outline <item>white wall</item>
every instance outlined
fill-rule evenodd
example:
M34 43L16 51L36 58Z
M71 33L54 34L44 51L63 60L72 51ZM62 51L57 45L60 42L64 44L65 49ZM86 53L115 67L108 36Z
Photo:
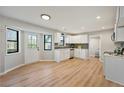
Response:
M19 46L20 44L19 48L20 46L19 51L19 53L11 54L10 55L6 54L5 59L5 71L7 71L13 68L14 67L24 64L24 54L25 56L24 51L24 33L22 30L20 33L20 38L21 36L20 41Z
M5 37L5 32L4 34L5 29L1 27L0 28L0 74L3 73L5 68L4 69L5 64L4 66L5 58L5 39L4 41Z
M54 30L45 28L40 28L42 27L31 24L20 21L13 19L8 18L6 17L0 16L0 26L2 26L5 30L5 27L9 27L19 29L21 30L21 50L22 50L21 52L17 54L7 55L5 57L5 61L3 59L2 63L4 61L4 66L2 64L2 69L5 65L5 67L4 71L0 68L0 71L3 72L4 72L11 69L22 64L24 64L24 58L25 58L24 54L25 50L24 47L23 43L24 45L24 41L23 38L24 40L24 35L23 31L32 32L34 32L46 34L53 34L54 32ZM53 53L55 51L46 51L40 54L42 54L41 56L41 60L54 60ZM3 40L5 43L6 39L5 41L5 36L0 39ZM3 46L2 49L0 50L3 50ZM4 48L5 50L5 45Z

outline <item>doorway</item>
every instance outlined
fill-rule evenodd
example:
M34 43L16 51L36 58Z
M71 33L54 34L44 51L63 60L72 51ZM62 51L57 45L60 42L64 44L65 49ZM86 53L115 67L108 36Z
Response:
M39 33L35 33L25 32L25 64L28 64L39 61L40 60L41 52L41 35Z
M100 56L100 36L92 36L90 37L89 38L89 56L92 57L99 58Z

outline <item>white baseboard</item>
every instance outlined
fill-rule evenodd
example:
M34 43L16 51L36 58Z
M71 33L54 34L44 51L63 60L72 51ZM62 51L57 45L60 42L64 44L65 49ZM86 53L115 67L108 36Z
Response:
M120 81L113 80L106 77L104 78L110 81L114 82L121 85L124 85L124 83L118 82Z
M0 73L0 76L4 75L6 73Z
M104 61L103 60L99 58L99 61L103 63Z
M13 70L23 66L26 65L35 63L34 61L33 63L23 64L21 64L17 66L5 71L6 72L0 73L0 76L4 75L9 72ZM41 62L44 61L56 61L54 60L40 60Z
M3 74L3 75L11 71L20 67L24 66L26 64L21 64L17 66L5 71Z
M54 60L39 60L42 61L56 61Z

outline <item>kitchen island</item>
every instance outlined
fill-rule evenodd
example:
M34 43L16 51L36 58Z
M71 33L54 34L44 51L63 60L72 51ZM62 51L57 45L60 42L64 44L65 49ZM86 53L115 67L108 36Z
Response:
M123 56L121 55L116 56L118 55L104 55L104 64L103 62L104 66L103 65L104 69L104 74L106 79L120 84L123 85L124 85L124 54Z

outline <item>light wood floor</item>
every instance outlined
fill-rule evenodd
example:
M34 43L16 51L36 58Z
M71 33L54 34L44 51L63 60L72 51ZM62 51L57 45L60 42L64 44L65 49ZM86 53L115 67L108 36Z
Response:
M0 78L0 86L6 86L11 87L15 86L28 87L40 87L38 86L45 87L84 87L82 86L88 87L92 87L90 86L97 87L108 87L106 86L112 87L121 86L121 85L114 83L105 79L103 75L103 68L101 63L96 59L84 60L76 59L72 59L67 61L58 63L52 62L40 62L24 66L12 71L1 77Z

